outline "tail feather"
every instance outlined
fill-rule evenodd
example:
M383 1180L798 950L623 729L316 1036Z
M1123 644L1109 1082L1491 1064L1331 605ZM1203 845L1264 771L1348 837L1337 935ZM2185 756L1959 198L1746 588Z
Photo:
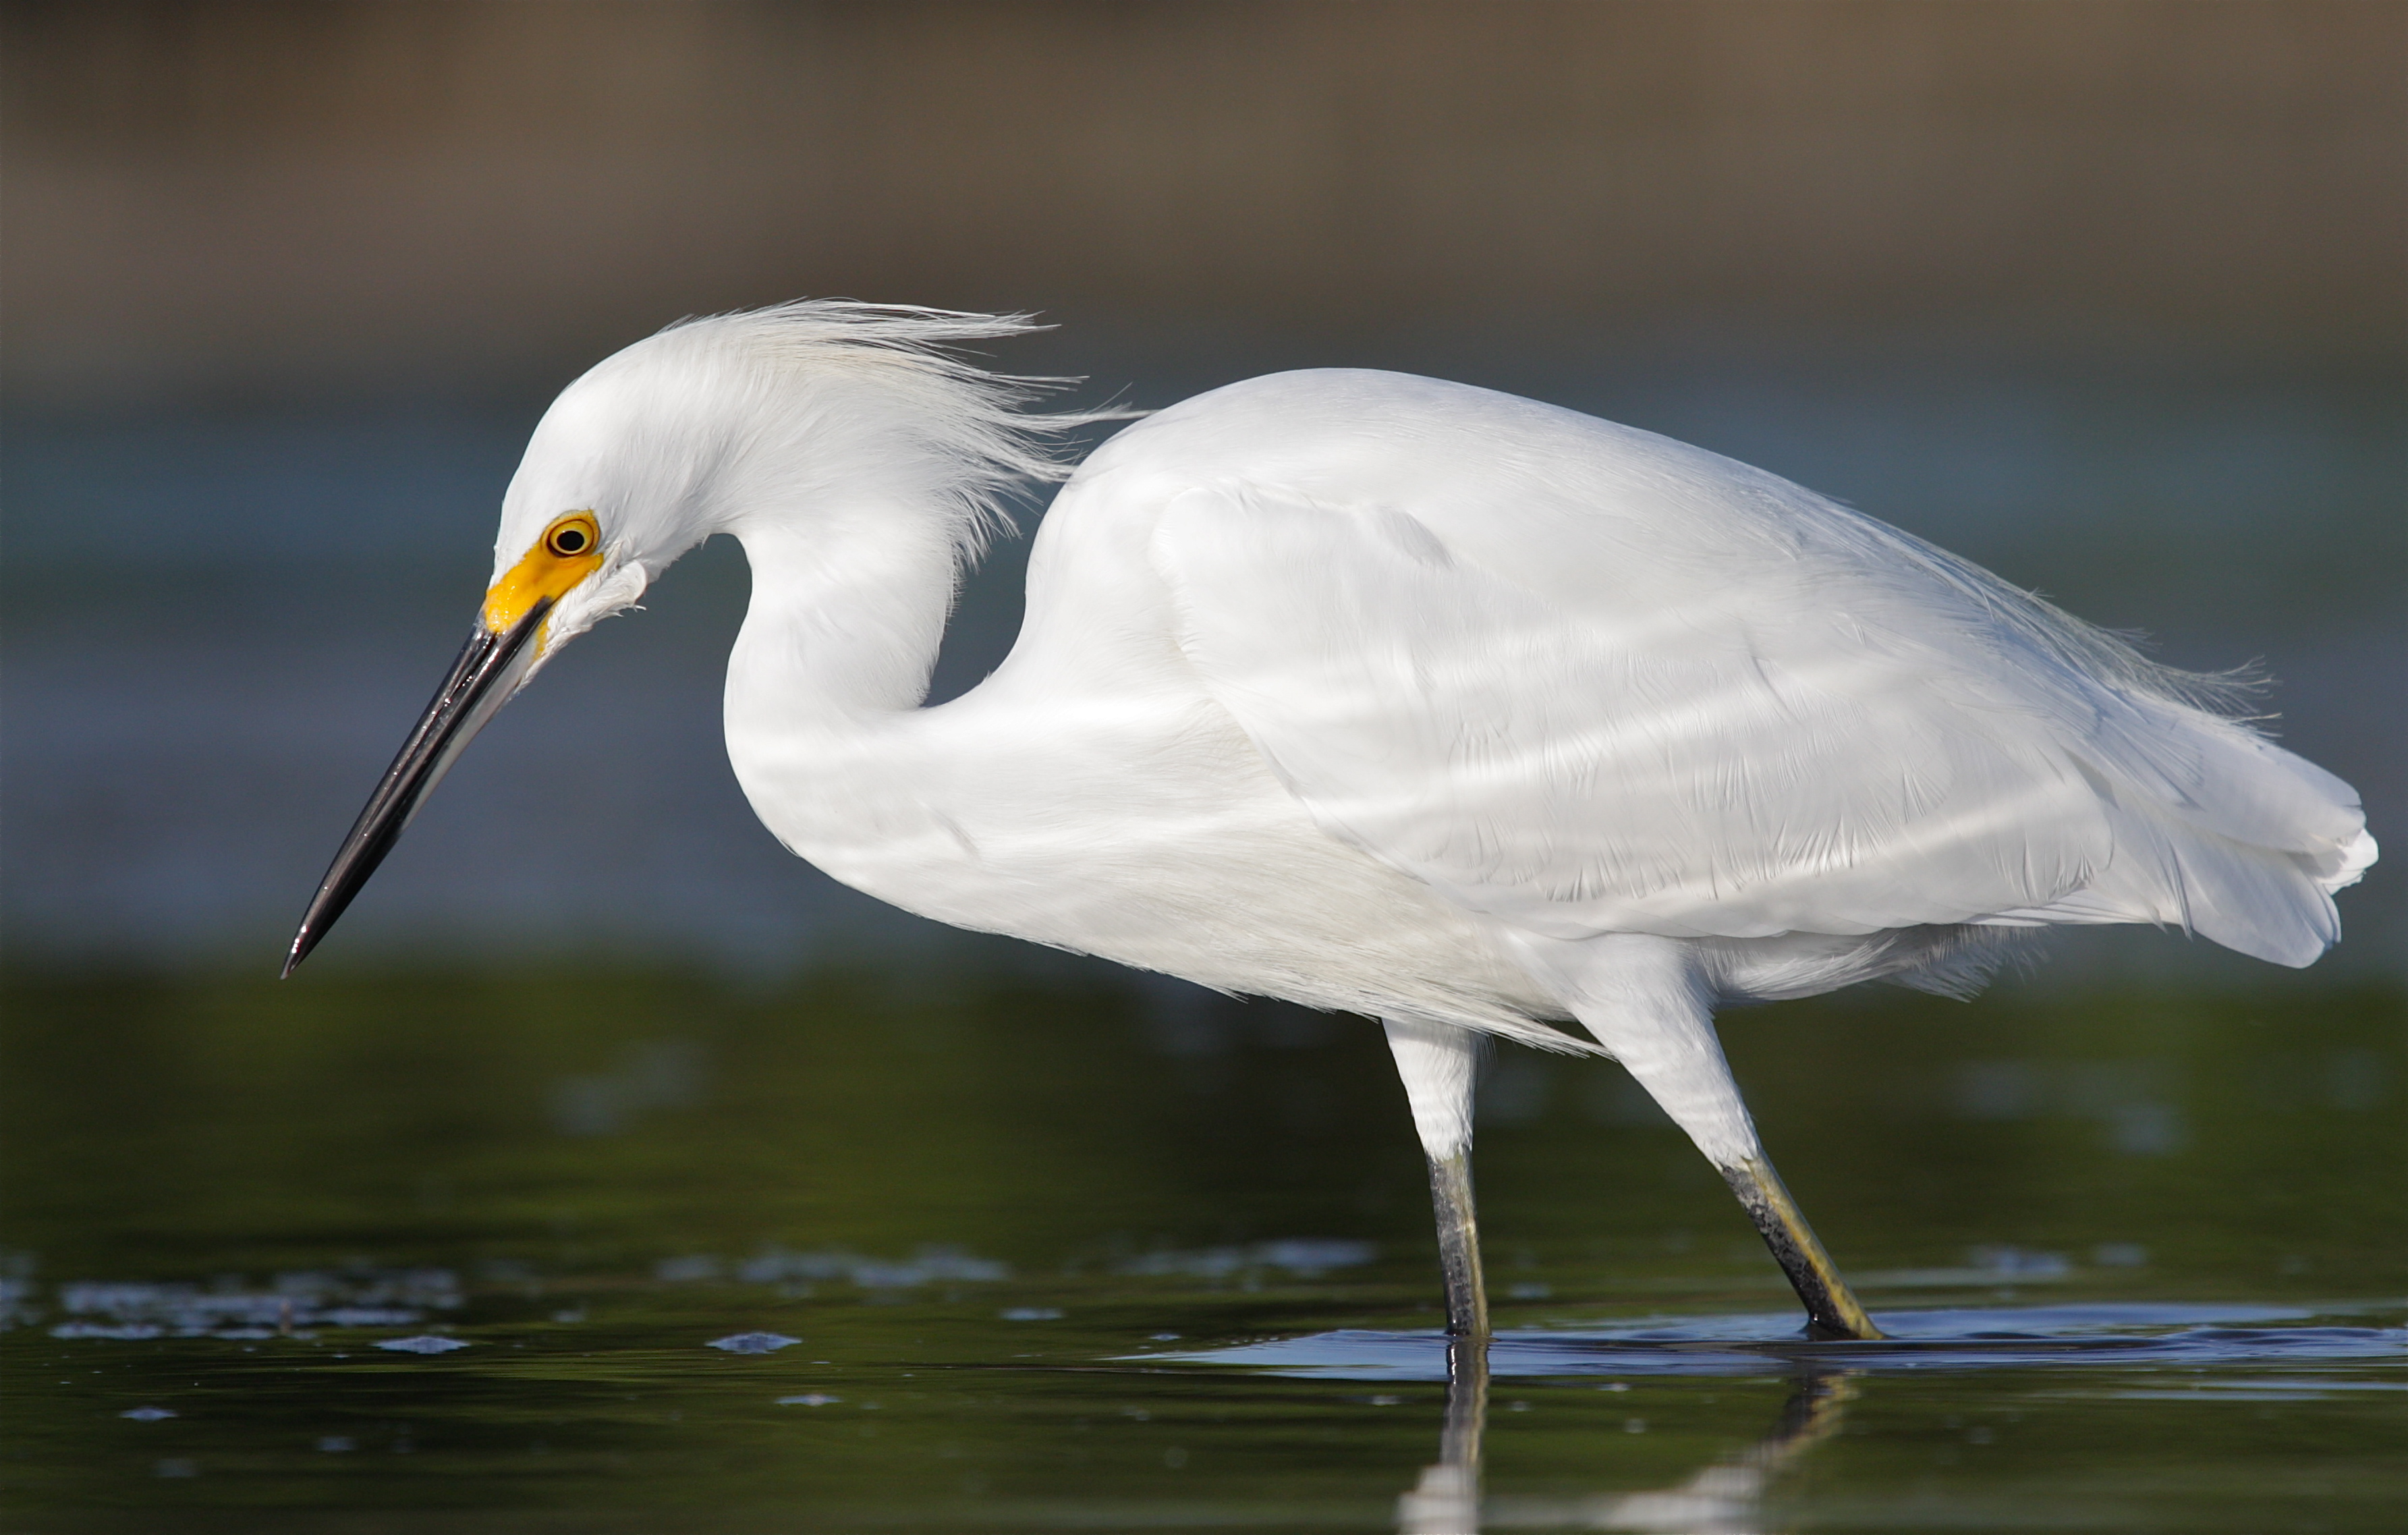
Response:
M2332 898L2303 857L2241 844L2209 834L2196 834L2170 843L2171 872L2182 890L2190 930L2240 953L2297 968L2312 963L2340 939L2340 922Z
M2042 908L1998 914L2000 919L2083 923L2150 922L2183 927L2245 954L2295 968L2310 964L2341 938L2332 892L2355 882L2377 854L2356 794L2345 782L2240 724L2151 697L2113 725L2092 733L2082 753L2106 800L2115 854L2086 887Z

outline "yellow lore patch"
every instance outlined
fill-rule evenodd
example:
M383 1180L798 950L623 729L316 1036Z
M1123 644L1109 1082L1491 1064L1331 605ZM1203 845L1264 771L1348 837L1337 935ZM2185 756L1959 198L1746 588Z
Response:
M541 599L556 600L601 567L602 548L597 521L592 513L579 510L555 520L529 552L490 588L480 617L485 630L495 635L506 633Z

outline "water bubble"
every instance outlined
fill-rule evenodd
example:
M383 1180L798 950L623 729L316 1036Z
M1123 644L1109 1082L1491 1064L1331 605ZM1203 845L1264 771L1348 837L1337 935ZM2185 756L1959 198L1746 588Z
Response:
M2071 1273L2071 1264L2060 1254L2022 1248L2008 1244L1976 1246L1969 1255L1971 1265L1987 1280L2006 1278L2021 1281L2042 1281L2062 1279Z
M2188 1139L2178 1109L2170 1104L2154 1101L2141 1101L2117 1105L2107 1117L2115 1149L2127 1155L2166 1156L2183 1149Z
M80 1281L59 1287L58 1301L73 1319L50 1329L53 1336L75 1339L145 1340L165 1336L257 1340L282 1335L302 1337L308 1326L396 1327L418 1323L428 1309L455 1309L465 1302L456 1276L446 1270L382 1270L363 1264L339 1274L313 1271L280 1273L267 1291L245 1290L239 1275L221 1275L207 1293L194 1284Z
M122 1412L119 1415L123 1418L143 1422L151 1422L173 1418L179 1415L175 1411L155 1406L147 1405Z
M902 1260L873 1259L835 1248L802 1253L771 1246L736 1268L737 1276L747 1283L780 1284L788 1295L810 1295L810 1282L844 1279L866 1290L890 1291L915 1287L933 1282L996 1282L1010 1277L1010 1265L982 1257L955 1245L923 1245L911 1259Z
M471 1346L466 1341L432 1335L418 1335L407 1338L380 1341L375 1346L380 1350L425 1355L436 1355Z
M797 1343L802 1340L772 1332L755 1331L738 1334L711 1341L707 1346L734 1354L750 1355L766 1355Z
M144 1324L111 1325L92 1323L66 1323L50 1328L50 1337L64 1339L101 1339L122 1341L136 1341L153 1339L163 1336L165 1329L155 1325Z
M1364 1265L1376 1257L1376 1248L1370 1243L1351 1240L1302 1238L1266 1241L1248 1245L1154 1252L1116 1265L1116 1272L1140 1276L1175 1275L1203 1278L1228 1278L1268 1267L1303 1278L1317 1277L1330 1270Z

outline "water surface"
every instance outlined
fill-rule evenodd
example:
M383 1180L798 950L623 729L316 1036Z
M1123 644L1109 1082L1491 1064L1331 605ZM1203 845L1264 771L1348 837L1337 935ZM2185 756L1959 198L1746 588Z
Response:
M1778 1276L1716 1178L1614 1067L1505 1053L1484 1087L1479 1175L1500 1331L1482 1382L1449 1383L1419 1155L1372 1025L1149 990L1099 969L820 974L757 987L596 965L517 974L379 974L334 966L294 983L19 976L7 990L7 1509L10 1529L303 1531L1407 1528L1756 1528L2395 1529L2408 1499L2408 1202L2401 1179L2408 1012L2396 994L2274 983L2254 996L2004 991L1972 1007L1879 992L1732 1015L1726 1027L1737 1069L1791 1184L1896 1342L1806 1345Z

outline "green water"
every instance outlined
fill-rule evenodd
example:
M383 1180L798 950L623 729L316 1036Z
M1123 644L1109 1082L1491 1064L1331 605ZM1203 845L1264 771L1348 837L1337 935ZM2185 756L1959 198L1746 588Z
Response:
M6 1437L0 1487L10 1530L709 1531L1435 1528L1425 1470L1477 1442L1484 1528L2397 1529L2408 1516L2408 1007L2399 994L2275 978L2253 995L2003 991L1971 1007L1877 990L1729 1016L1727 1046L1782 1171L1899 1347L1799 1350L1785 1288L1719 1180L1613 1067L1507 1052L1484 1084L1478 1169L1499 1339L1484 1395L1447 1389L1422 1165L1376 1027L1262 1004L1164 1001L1107 976L826 975L755 989L666 974L371 975L334 970L290 983L18 978L6 988Z

